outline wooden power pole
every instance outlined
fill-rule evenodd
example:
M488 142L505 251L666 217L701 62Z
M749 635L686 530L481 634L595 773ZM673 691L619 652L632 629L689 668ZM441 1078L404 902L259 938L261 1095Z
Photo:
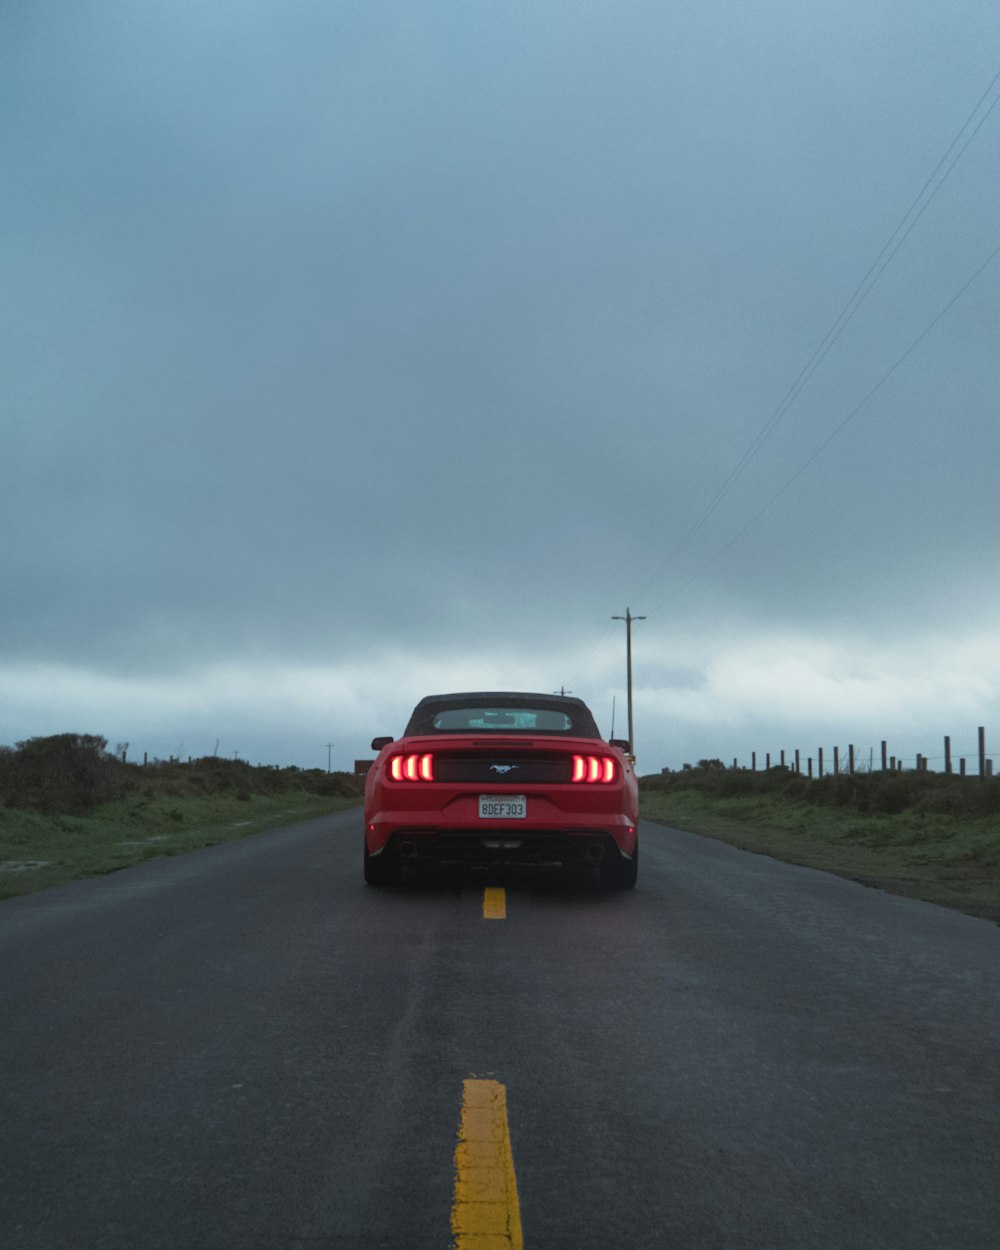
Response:
M612 616L613 620L625 620L627 629L627 703L628 725L629 756L631 762L635 764L633 717L632 670L631 626L633 621L644 620L646 616L633 616L627 606L625 616Z

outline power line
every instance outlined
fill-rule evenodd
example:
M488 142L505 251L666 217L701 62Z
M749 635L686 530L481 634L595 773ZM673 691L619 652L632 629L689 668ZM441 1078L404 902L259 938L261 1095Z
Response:
M1000 101L1000 92L991 102L956 152L956 148L1000 78L998 71L967 117L922 187L830 327L777 406L708 503L633 598L638 598L668 568L726 496L751 463L842 334L931 203L967 149Z
M859 402L816 449L735 535L678 588L675 595L683 592L740 539L777 501L867 404L946 315L972 285L1000 254L1000 243L918 336Z
M977 115L1000 80L999 70L979 98L925 182L828 330L779 403L706 506L632 598L638 598L663 574L731 490L783 418L839 338L921 218L1000 101L999 93L976 120ZM774 504L881 388L996 257L996 249L859 403L816 450L733 537L673 593L680 593L686 589L740 539ZM610 621L605 627L592 655L596 655L609 639Z

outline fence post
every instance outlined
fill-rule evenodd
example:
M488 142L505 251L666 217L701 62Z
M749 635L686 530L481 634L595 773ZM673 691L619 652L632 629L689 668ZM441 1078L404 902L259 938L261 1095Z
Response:
M981 779L985 777L985 727L979 727L978 732L979 768L979 774Z
M769 751L766 755L766 770L770 772L771 764L771 755Z
M849 761L848 770L850 775L854 775L855 769L855 748L853 744L849 744Z
M818 747L818 777L822 778L824 774L823 759L823 747Z
M808 757L807 761L808 771L808 779L812 780L813 776L813 761L812 757Z
M881 740L881 768L883 772L887 770L887 740Z
M800 760L800 751L797 747L795 750L795 771L796 775L799 775L801 771Z
M834 746L833 750L834 754L834 775L839 776L840 769L839 764L840 764L839 757L839 746Z
M752 771L756 771L756 751L752 751Z
M960 775L962 778L966 778L966 759L962 756L959 761L960 769Z

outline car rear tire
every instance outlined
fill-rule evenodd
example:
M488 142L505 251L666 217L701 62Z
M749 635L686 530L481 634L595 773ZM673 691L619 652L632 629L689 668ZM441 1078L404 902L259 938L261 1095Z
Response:
M370 855L366 839L364 845L363 871L366 884L377 887L395 886L401 884L402 874L402 864L397 852L386 850L375 856Z
M606 856L602 862L600 871L601 883L607 890L620 890L633 888L637 881L639 850L637 841L632 857L627 858L618 853Z

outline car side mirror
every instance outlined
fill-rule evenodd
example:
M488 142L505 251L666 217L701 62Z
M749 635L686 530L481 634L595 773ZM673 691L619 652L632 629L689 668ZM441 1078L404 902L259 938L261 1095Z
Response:
M371 749L378 752L392 743L395 740L390 736L373 738L371 744Z
M611 738L609 741L610 746L616 747L623 751L626 755L630 755L630 744L628 740Z

